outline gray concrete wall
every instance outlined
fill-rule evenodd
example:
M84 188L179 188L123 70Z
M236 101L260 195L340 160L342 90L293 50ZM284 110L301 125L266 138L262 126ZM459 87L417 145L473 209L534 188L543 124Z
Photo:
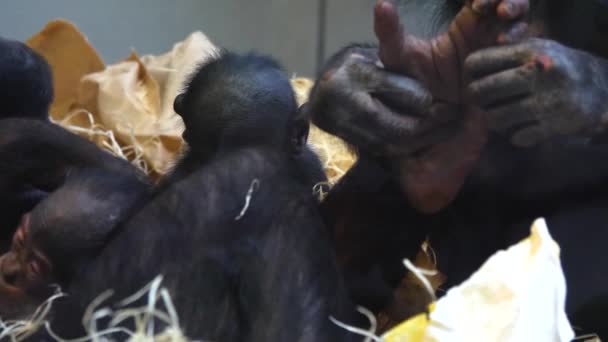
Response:
M314 76L319 58L323 60L345 44L356 41L375 42L372 26L372 10L375 0L125 0L2 0L0 10L0 35L11 38L24 40L36 33L50 20L60 18L72 21L83 31L108 64L126 57L134 47L139 54L161 53L170 49L175 42L184 39L191 31L200 30L204 32L217 44L240 51L255 50L274 55L284 63L289 71L305 76ZM419 32L429 18L412 15L406 9L408 29ZM325 25L320 25L319 6L325 2L327 7ZM325 32L319 40L319 29ZM429 0L408 0L422 2Z
M373 30L373 10L376 0L327 0L328 7L325 57L331 56L336 51L347 44L354 42L365 42L372 43L376 42ZM442 2L429 0L397 0L400 4L400 11L405 28L408 32L421 37L428 37L434 35L440 28L437 24L437 15Z
M313 75L316 65L318 18L318 0L124 0L3 0L0 5L0 35L10 38L24 40L36 33L50 20L61 18L74 22L89 39L108 64L129 56L131 47L141 54L165 52L176 42L183 39L192 31L200 30L207 34L216 44L241 51L253 49L274 55L282 61L290 71L305 75Z

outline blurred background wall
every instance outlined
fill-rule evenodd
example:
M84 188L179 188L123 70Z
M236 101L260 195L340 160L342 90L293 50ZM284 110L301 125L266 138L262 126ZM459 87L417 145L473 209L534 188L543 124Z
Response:
M0 9L0 35L10 38L24 40L41 30L48 21L59 18L70 20L86 35L108 64L118 61L128 56L133 47L139 54L157 54L169 50L175 42L182 40L192 31L201 30L216 44L240 51L254 50L271 54L280 59L289 71L301 76L314 76L320 62L347 43L358 41L373 42L372 11L375 0L148 0L3 0ZM415 29L420 21L418 16L409 21Z

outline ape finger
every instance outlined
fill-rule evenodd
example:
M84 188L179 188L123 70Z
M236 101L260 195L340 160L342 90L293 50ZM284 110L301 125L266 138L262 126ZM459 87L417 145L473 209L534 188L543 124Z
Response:
M402 52L404 48L404 30L401 24L397 8L394 4L388 1L381 0L375 5L374 18L374 27L375 33L379 42L379 54L383 64L389 69L398 69L400 64L402 63L401 58Z
M482 14L487 14L491 12L496 9L496 7L501 0L472 0L470 5L473 10L477 13Z
M536 121L534 108L531 97L519 98L516 97L491 109L487 109L488 124L490 129L501 132L505 132L519 126L527 125Z
M421 83L411 78L392 73L378 67L374 64L369 62L361 62L351 64L348 71L352 82L356 83L365 80L353 88L357 89L361 89L376 98L380 100L394 111L416 116L427 111L432 101L432 95Z
M496 13L501 19L508 20L513 20L521 17L527 13L529 9L529 0L473 0L471 7L476 12L482 14L489 14Z
M358 119L341 122L342 130L350 132L351 137L355 133L371 145L382 149L391 154L400 154L412 152L422 146L441 141L445 134L437 131L438 127L456 120L458 112L451 110L438 110L428 111L424 114L410 115L406 113L397 113L380 101L369 96L369 94L359 93L354 98L354 110L368 114L358 115ZM426 134L430 137L422 139Z
M473 82L467 87L467 94L471 101L481 107L490 106L498 102L502 102L515 97L520 98L525 95L531 94L533 82L531 82L535 75L535 69L523 66L517 68L504 71L486 77Z
M511 143L518 147L531 147L537 144L546 138L546 132L541 125L533 125L522 129L516 132L511 138Z
M500 18L507 20L512 20L520 18L527 14L529 10L529 0L503 0L500 4L497 9L497 13Z
M390 108L398 113L402 113L414 115L419 115L427 111L432 102L432 96L428 90L423 87L420 83L410 78L400 76L384 71L377 74L380 79L377 88L370 91L372 96L377 98Z
M477 79L508 69L518 67L533 59L534 54L527 45L521 44L515 45L487 48L473 53L465 59L464 67L466 75L472 79Z

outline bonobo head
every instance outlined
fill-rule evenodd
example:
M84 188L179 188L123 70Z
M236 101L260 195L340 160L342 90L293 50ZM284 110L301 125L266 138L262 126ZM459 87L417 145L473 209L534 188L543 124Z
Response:
M254 146L287 147L288 151L299 153L305 146L309 128L307 118L298 116L297 103L289 81L279 64L271 58L252 54L240 55L226 52L217 58L200 66L186 85L185 92L175 98L174 109L183 118L186 129L183 136L190 148L191 152L205 154L213 153L219 149L227 149L245 146Z
M53 100L53 87L51 70L45 59L21 42L0 38L0 118L11 117L26 117L36 119L48 120L48 113L50 105Z
M11 250L0 257L0 316L4 319L12 319L32 313L32 309L51 295L55 289L52 285L67 286L72 276L92 258L103 247L113 231L127 216L147 189L143 184L127 177L121 177L90 171L82 171L75 175L70 175L65 185L57 190L39 204L30 212L23 216L12 241Z

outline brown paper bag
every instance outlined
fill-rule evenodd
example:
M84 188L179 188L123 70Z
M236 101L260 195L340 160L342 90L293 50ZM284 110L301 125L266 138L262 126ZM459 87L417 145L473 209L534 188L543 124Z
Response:
M81 94L97 94L97 111L101 125L113 131L119 141L128 146L132 146L133 150L129 152L144 160L151 174L162 175L169 170L181 149L182 145L181 135L183 130L183 123L173 110L173 100L179 92L185 79L197 65L215 54L217 49L201 32L195 32L184 41L176 44L170 52L161 56L147 56L140 58L134 53L125 61L109 67L102 71L88 75L82 80Z
M77 100L80 81L84 75L103 70L105 66L98 54L74 25L65 21L60 20L50 22L42 31L28 40L27 45L40 54L46 59L52 69L55 98L50 110L52 119L61 120L70 112L76 108L80 107ZM87 123L80 120L79 124L83 126Z

